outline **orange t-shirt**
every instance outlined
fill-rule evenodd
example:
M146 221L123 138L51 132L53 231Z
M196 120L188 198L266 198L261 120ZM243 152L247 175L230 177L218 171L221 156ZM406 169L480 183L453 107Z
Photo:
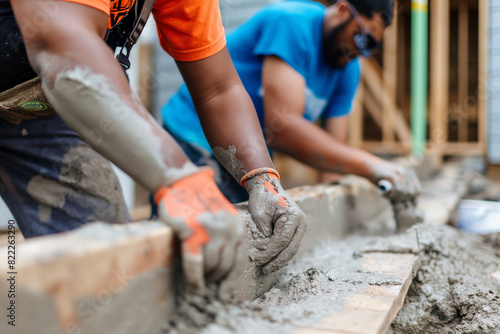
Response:
M156 0L152 13L156 21L161 47L177 61L193 61L203 59L211 56L222 50L226 43L221 17L218 0ZM93 7L106 13L109 17L109 27L116 25L133 6L135 0L63 0Z

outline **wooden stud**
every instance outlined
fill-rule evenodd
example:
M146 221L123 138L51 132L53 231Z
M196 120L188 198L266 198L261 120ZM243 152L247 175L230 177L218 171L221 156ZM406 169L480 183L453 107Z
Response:
M429 110L431 147L436 157L436 165L442 165L443 145L447 142L448 138L449 79L450 15L450 0L431 0L430 5L430 85Z
M459 17L458 24L458 106L457 110L458 128L458 137L460 142L468 142L468 132L469 106L468 102L469 70L469 6L468 1L459 1L458 6Z
M397 40L398 36L397 27L398 21L397 8L396 8L392 25L387 28L384 35L383 62L384 63L383 72L383 87L388 96L384 101L382 111L383 109L383 114L382 135L384 144L395 141L396 111L397 69Z
M489 10L488 6L489 0L479 0L479 6L478 10L479 14L478 23L479 21L478 52L478 142L484 148L483 154L486 154L487 146L486 147L487 139L487 129L486 131L487 113L488 87L487 81L488 79L487 65L488 61L488 40Z
M394 111L393 120L394 124L393 129L401 143L407 147L411 147L411 131L401 111L395 106L394 101L383 87L382 70L376 61L372 60L367 61L363 60L363 79L366 89L371 91L373 97L377 102L379 108L383 108L386 105L391 105ZM385 113L383 113L381 119L382 128L386 122ZM394 141L384 141L385 146L390 146Z

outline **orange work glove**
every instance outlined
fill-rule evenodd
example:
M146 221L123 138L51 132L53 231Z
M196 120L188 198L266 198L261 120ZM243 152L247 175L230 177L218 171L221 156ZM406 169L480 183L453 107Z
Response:
M257 265L263 265L262 272L267 274L283 267L295 256L307 227L306 216L298 206L284 190L281 185L278 172L271 168L261 168L250 172L242 178L241 183L247 190L249 194L248 209L261 237L256 242L256 248L251 250L250 256Z
M206 281L216 282L221 281L219 288L219 297L226 300L237 290L244 265L242 255L246 240L244 223L234 207L222 194L213 179L214 172L210 169L204 168L198 172L183 178L166 187L159 189L155 196L155 201L158 206L159 218L171 226L181 242L183 272L185 277L187 290L198 294L203 294Z

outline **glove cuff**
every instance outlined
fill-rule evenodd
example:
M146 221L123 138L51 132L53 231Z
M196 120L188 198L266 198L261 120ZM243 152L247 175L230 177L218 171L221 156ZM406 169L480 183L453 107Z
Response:
M280 176L278 172L275 169L271 168L259 168L253 170L249 172L244 176L242 178L240 182L241 185L245 188L246 188L246 182L250 179L258 175L266 173L269 174L274 175L278 180L279 181L280 180Z
M205 181L208 179L214 180L214 172L212 168L208 167L200 167L196 172L186 175L181 176L180 178L176 179L166 186L162 187L155 192L154 197L154 202L158 205L162 198L174 188L182 187L185 183L187 187L191 184L197 184L198 182Z

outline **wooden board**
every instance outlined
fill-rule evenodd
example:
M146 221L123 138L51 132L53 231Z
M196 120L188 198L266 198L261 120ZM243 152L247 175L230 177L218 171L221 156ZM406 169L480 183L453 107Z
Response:
M16 276L16 301L20 308L16 327L5 333L32 333L35 327L39 333L56 333L56 329L78 328L83 333L92 333L95 328L108 328L107 333L119 333L119 324L100 316L112 311L125 314L135 311L138 318L145 317L163 319L174 304L170 267L174 256L173 231L162 223L149 222L123 225L113 225L101 223L88 224L82 228L69 232L51 236L35 238L16 246L16 264L14 268L7 268L7 261L0 262L0 291L5 291L6 274ZM96 300L91 303L103 311L96 313L91 321L83 317L84 300ZM134 305L123 304L120 297L125 291L143 304L139 309ZM149 274L147 281L153 283L129 289L140 282L135 279ZM0 247L0 254L7 259L7 247ZM1 298L0 305L3 307L8 298ZM160 323L146 325L154 327L159 330ZM152 296L145 300L143 296ZM135 328L137 323L130 327Z
M449 76L450 32L450 23L449 0L430 1L430 26L431 30L430 39L430 80L429 113L431 146L437 153L442 152L443 146L448 140ZM442 164L442 154L436 154L436 165Z
M370 253L363 256L363 268L375 275L386 275L399 277L402 281L402 285L378 286L371 286L355 294L346 297L342 310L338 312L332 312L321 321L311 326L301 326L294 334L330 333L371 334L386 333L397 314L401 308L410 285L420 266L420 261L418 255L408 254Z

